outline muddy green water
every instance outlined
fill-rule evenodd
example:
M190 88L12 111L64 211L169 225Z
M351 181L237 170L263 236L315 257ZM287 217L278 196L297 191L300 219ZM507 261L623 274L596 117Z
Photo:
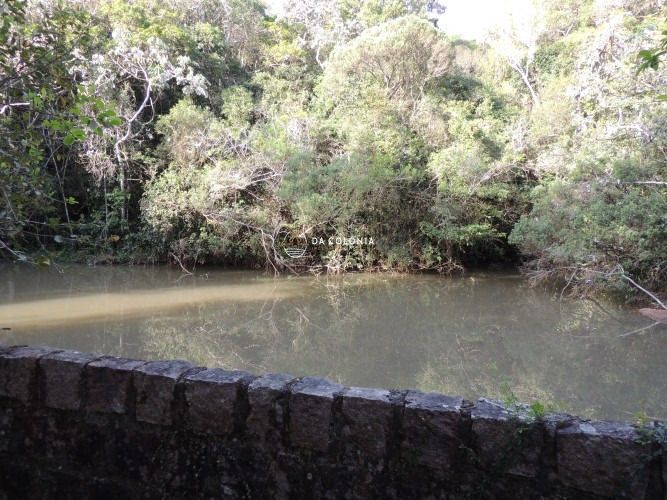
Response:
M610 303L563 299L528 287L518 275L489 273L450 278L426 275L352 275L332 277L274 277L259 273L206 269L184 277L178 270L159 267L67 267L62 273L19 266L0 267L0 344L44 345L139 358L180 358L204 365L248 370L254 372L282 371L297 375L320 375L348 385L431 390L470 398L503 396L509 389L524 401L537 400L586 417L629 420L640 411L653 418L667 418L667 324L636 334L619 336L652 323L634 312Z

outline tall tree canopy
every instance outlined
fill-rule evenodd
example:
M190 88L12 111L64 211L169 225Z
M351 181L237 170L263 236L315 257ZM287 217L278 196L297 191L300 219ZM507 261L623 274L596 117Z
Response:
M61 0L6 0L0 7L0 253L3 258L46 263L55 259L112 262L178 261L183 266L200 263L337 271L362 269L447 270L499 262L521 262L534 278L629 292L619 273L627 273L658 291L667 284L667 204L666 199L667 131L664 99L667 76L664 64L666 7L662 1L535 0L536 21L525 25L507 22L482 43L457 39L439 29L434 19L445 10L433 1L290 0L280 18L271 17L259 1L223 0ZM373 245L316 245L298 262L283 253L285 244L331 236L373 238Z

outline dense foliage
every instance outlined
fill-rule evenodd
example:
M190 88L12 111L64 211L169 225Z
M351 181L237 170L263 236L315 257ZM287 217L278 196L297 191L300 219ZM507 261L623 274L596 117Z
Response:
M48 262L55 258L102 262L174 261L186 267L201 263L336 271L361 269L454 270L463 267L522 260L535 278L558 278L572 285L595 284L618 288L625 282L613 279L625 273L657 291L667 284L667 131L663 26L667 11L663 1L540 0L538 20L529 27L507 24L484 44L455 39L438 29L433 18L443 7L431 1L292 0L280 18L270 17L258 1L226 0L62 0L6 0L0 7L0 252L4 258ZM291 259L283 248L308 242L306 257ZM367 240L351 246L335 237Z

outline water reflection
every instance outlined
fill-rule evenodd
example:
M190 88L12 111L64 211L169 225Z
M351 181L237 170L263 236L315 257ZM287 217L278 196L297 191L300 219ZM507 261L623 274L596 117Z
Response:
M122 293L91 293L79 296L69 296L61 298L37 299L23 302L0 305L0 324L3 328L21 332L28 332L32 329L48 325L74 324L121 318L126 319L146 316L159 312L166 312L193 306L199 306L212 303L221 304L228 302L241 303L288 297L296 292L296 288L283 285L279 287L274 283L248 285L208 286L151 290L139 290Z
M181 279L179 273L161 268L71 268L63 274L10 267L0 271L0 325L13 324L12 331L0 333L2 343L42 344L135 357L188 359L203 365L326 376L346 384L405 388L416 387L469 397L498 396L504 382L521 398L561 404L567 410L593 417L629 419L638 409L653 417L667 418L667 369L663 360L667 347L667 326L661 325L642 334L619 338L621 334L645 325L647 319L613 305L591 301L564 301L528 287L514 275L490 274L448 279L434 276L366 275L325 278L301 277L270 278L258 273L212 271ZM57 304L69 303L79 304L67 309ZM84 317L66 316L84 310Z

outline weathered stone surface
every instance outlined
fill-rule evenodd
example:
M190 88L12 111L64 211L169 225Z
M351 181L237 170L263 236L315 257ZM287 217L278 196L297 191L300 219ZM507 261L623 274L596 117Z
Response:
M480 464L485 468L501 474L507 473L527 477L535 477L538 473L545 440L545 429L543 423L531 422L524 411L511 412L499 402L485 399L479 399L471 411L473 442L475 451Z
M87 410L98 412L124 414L127 410L128 400L133 371L146 362L116 357L105 357L88 364L85 369L85 406Z
M330 430L332 413L332 407L335 395L343 391L343 386L318 377L305 377L292 386L289 402L289 437L291 445L321 452L326 451L329 445Z
M643 498L648 484L649 476L648 464L651 454L650 444L640 442L640 436L631 425L624 423L574 421L568 426L557 431L557 449L558 479L567 486L605 497L613 497Z
M6 347L0 354L0 396L15 398L25 403L29 401L31 396L30 388L35 379L38 359L57 350L48 348L20 346L16 347Z
M446 396L433 393L424 393L417 391L408 391L405 398L405 408L403 418L403 432L404 438L401 444L401 456L408 464L417 465L429 468L437 477L445 477L450 476L461 456L461 446L463 442L463 434L461 408L463 404L463 398Z
M250 412L246 423L249 433L261 439L278 439L285 423L285 409L288 384L295 378L291 375L279 373L262 375L253 381L248 388L248 397L250 408Z
M239 386L242 381L250 379L252 375L242 371L228 371L220 369L208 369L186 376L183 380L185 387L185 397L187 405L187 421L196 432L208 432L220 434L230 434L234 429L235 415Z
M371 459L376 460L384 457L386 453L393 419L394 408L392 403L390 390L352 387L343 392L341 411L344 422L344 442L348 450L355 454L362 459Z
M557 466L556 441L557 431L569 425L576 419L572 416L564 413L552 413L546 415L542 418L540 423L543 429L543 440L540 464L545 470L544 472L552 478L555 474Z
M666 499L667 497L667 440L660 443L662 454L661 453L662 476L662 483L663 493ZM660 423L666 428L667 428L667 423Z
M524 416L485 399L472 406L458 398L412 391L390 392L381 389L345 388L319 378L292 379L289 375L275 374L254 378L244 373L196 368L186 362L143 362L105 357L90 361L91 355L68 352L58 355L47 349L0 349L0 494L0 498L41 498L45 495L61 498L99 498L125 496L152 498L567 498L594 500L617 498L661 499L665 492L661 479L667 483L667 455L663 442L664 422L639 434L628 424L588 423L566 415L547 415L534 425ZM78 411L64 411L29 400L41 393L55 397L54 388L59 382L66 390L59 396L72 407L81 387L84 406ZM130 411L134 402L143 407L143 413ZM511 459L497 460L509 451ZM126 401L136 392L136 400Z
M100 357L98 355L73 351L60 351L43 357L38 361L43 379L44 395L44 402L47 407L69 410L77 410L81 407L82 397L82 377L84 366Z
M175 360L177 361L155 361L149 362L135 369L133 373L133 380L136 391L136 416L137 420L149 423L164 425L171 425L173 421L172 410L175 394L176 383L182 375L194 366L189 362Z

